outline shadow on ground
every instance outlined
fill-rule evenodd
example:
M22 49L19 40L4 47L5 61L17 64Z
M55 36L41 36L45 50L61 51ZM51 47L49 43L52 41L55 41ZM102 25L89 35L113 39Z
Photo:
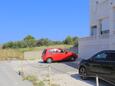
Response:
M71 67L78 69L79 65L82 60L83 59L79 58L77 59L75 60L77 61L72 61L62 62L65 64Z
M77 62L75 61L63 61L62 63L67 65L68 66L72 67L76 69L78 68Z
M85 80L82 80L79 75L80 74L72 74L71 77L82 82L84 82L90 85L95 86L97 85L95 85L96 83L94 79Z

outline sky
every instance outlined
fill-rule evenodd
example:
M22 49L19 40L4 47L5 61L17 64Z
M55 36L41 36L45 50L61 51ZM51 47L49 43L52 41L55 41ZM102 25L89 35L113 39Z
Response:
M13 41L22 40L25 36L30 35L34 36L37 39L44 38L48 38L52 40L61 40L65 39L65 37L69 35L73 37L74 36L84 37L89 35L89 0L0 0L0 43L4 43L9 41Z

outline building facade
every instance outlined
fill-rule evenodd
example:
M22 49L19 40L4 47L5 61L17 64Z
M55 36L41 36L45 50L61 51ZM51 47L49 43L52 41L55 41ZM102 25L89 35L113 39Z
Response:
M90 35L89 37L81 38L79 41L79 56L82 58L88 58L90 57L97 52L101 51L102 50L106 50L110 49L111 50L115 49L115 0L90 0Z

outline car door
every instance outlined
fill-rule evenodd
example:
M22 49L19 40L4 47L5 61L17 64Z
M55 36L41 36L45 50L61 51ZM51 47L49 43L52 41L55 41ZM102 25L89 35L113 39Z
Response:
M60 52L58 51L53 54L53 59L57 61L63 60L66 56L66 53L65 52L61 52L60 50Z
M96 54L96 55L92 57L92 61L91 59L89 66L90 68L90 72L94 75L101 75L105 72L104 71L102 68L103 64L105 64L105 59L106 61L107 56L106 52L102 51L104 52L100 52Z

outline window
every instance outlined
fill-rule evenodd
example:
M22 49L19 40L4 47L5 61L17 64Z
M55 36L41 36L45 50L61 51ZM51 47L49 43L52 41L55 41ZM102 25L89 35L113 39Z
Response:
M115 53L109 53L108 56L107 60L111 61L115 61Z
M62 49L63 50L59 50L62 52L59 53L64 53L66 51Z
M103 18L105 19L100 20L100 24L101 34L109 33L109 22L108 18Z
M48 51L51 53L61 53L61 50L59 49L52 49Z
M48 51L51 53L57 53L58 51L58 49L52 49Z
M107 0L98 0L99 3L101 3Z
M97 33L97 26L92 26L91 29L91 36L95 36Z
M94 58L96 60L105 60L107 58L107 54L105 53L99 53L101 54L97 54Z
M113 7L113 21L114 25L113 27L115 30L115 7Z

